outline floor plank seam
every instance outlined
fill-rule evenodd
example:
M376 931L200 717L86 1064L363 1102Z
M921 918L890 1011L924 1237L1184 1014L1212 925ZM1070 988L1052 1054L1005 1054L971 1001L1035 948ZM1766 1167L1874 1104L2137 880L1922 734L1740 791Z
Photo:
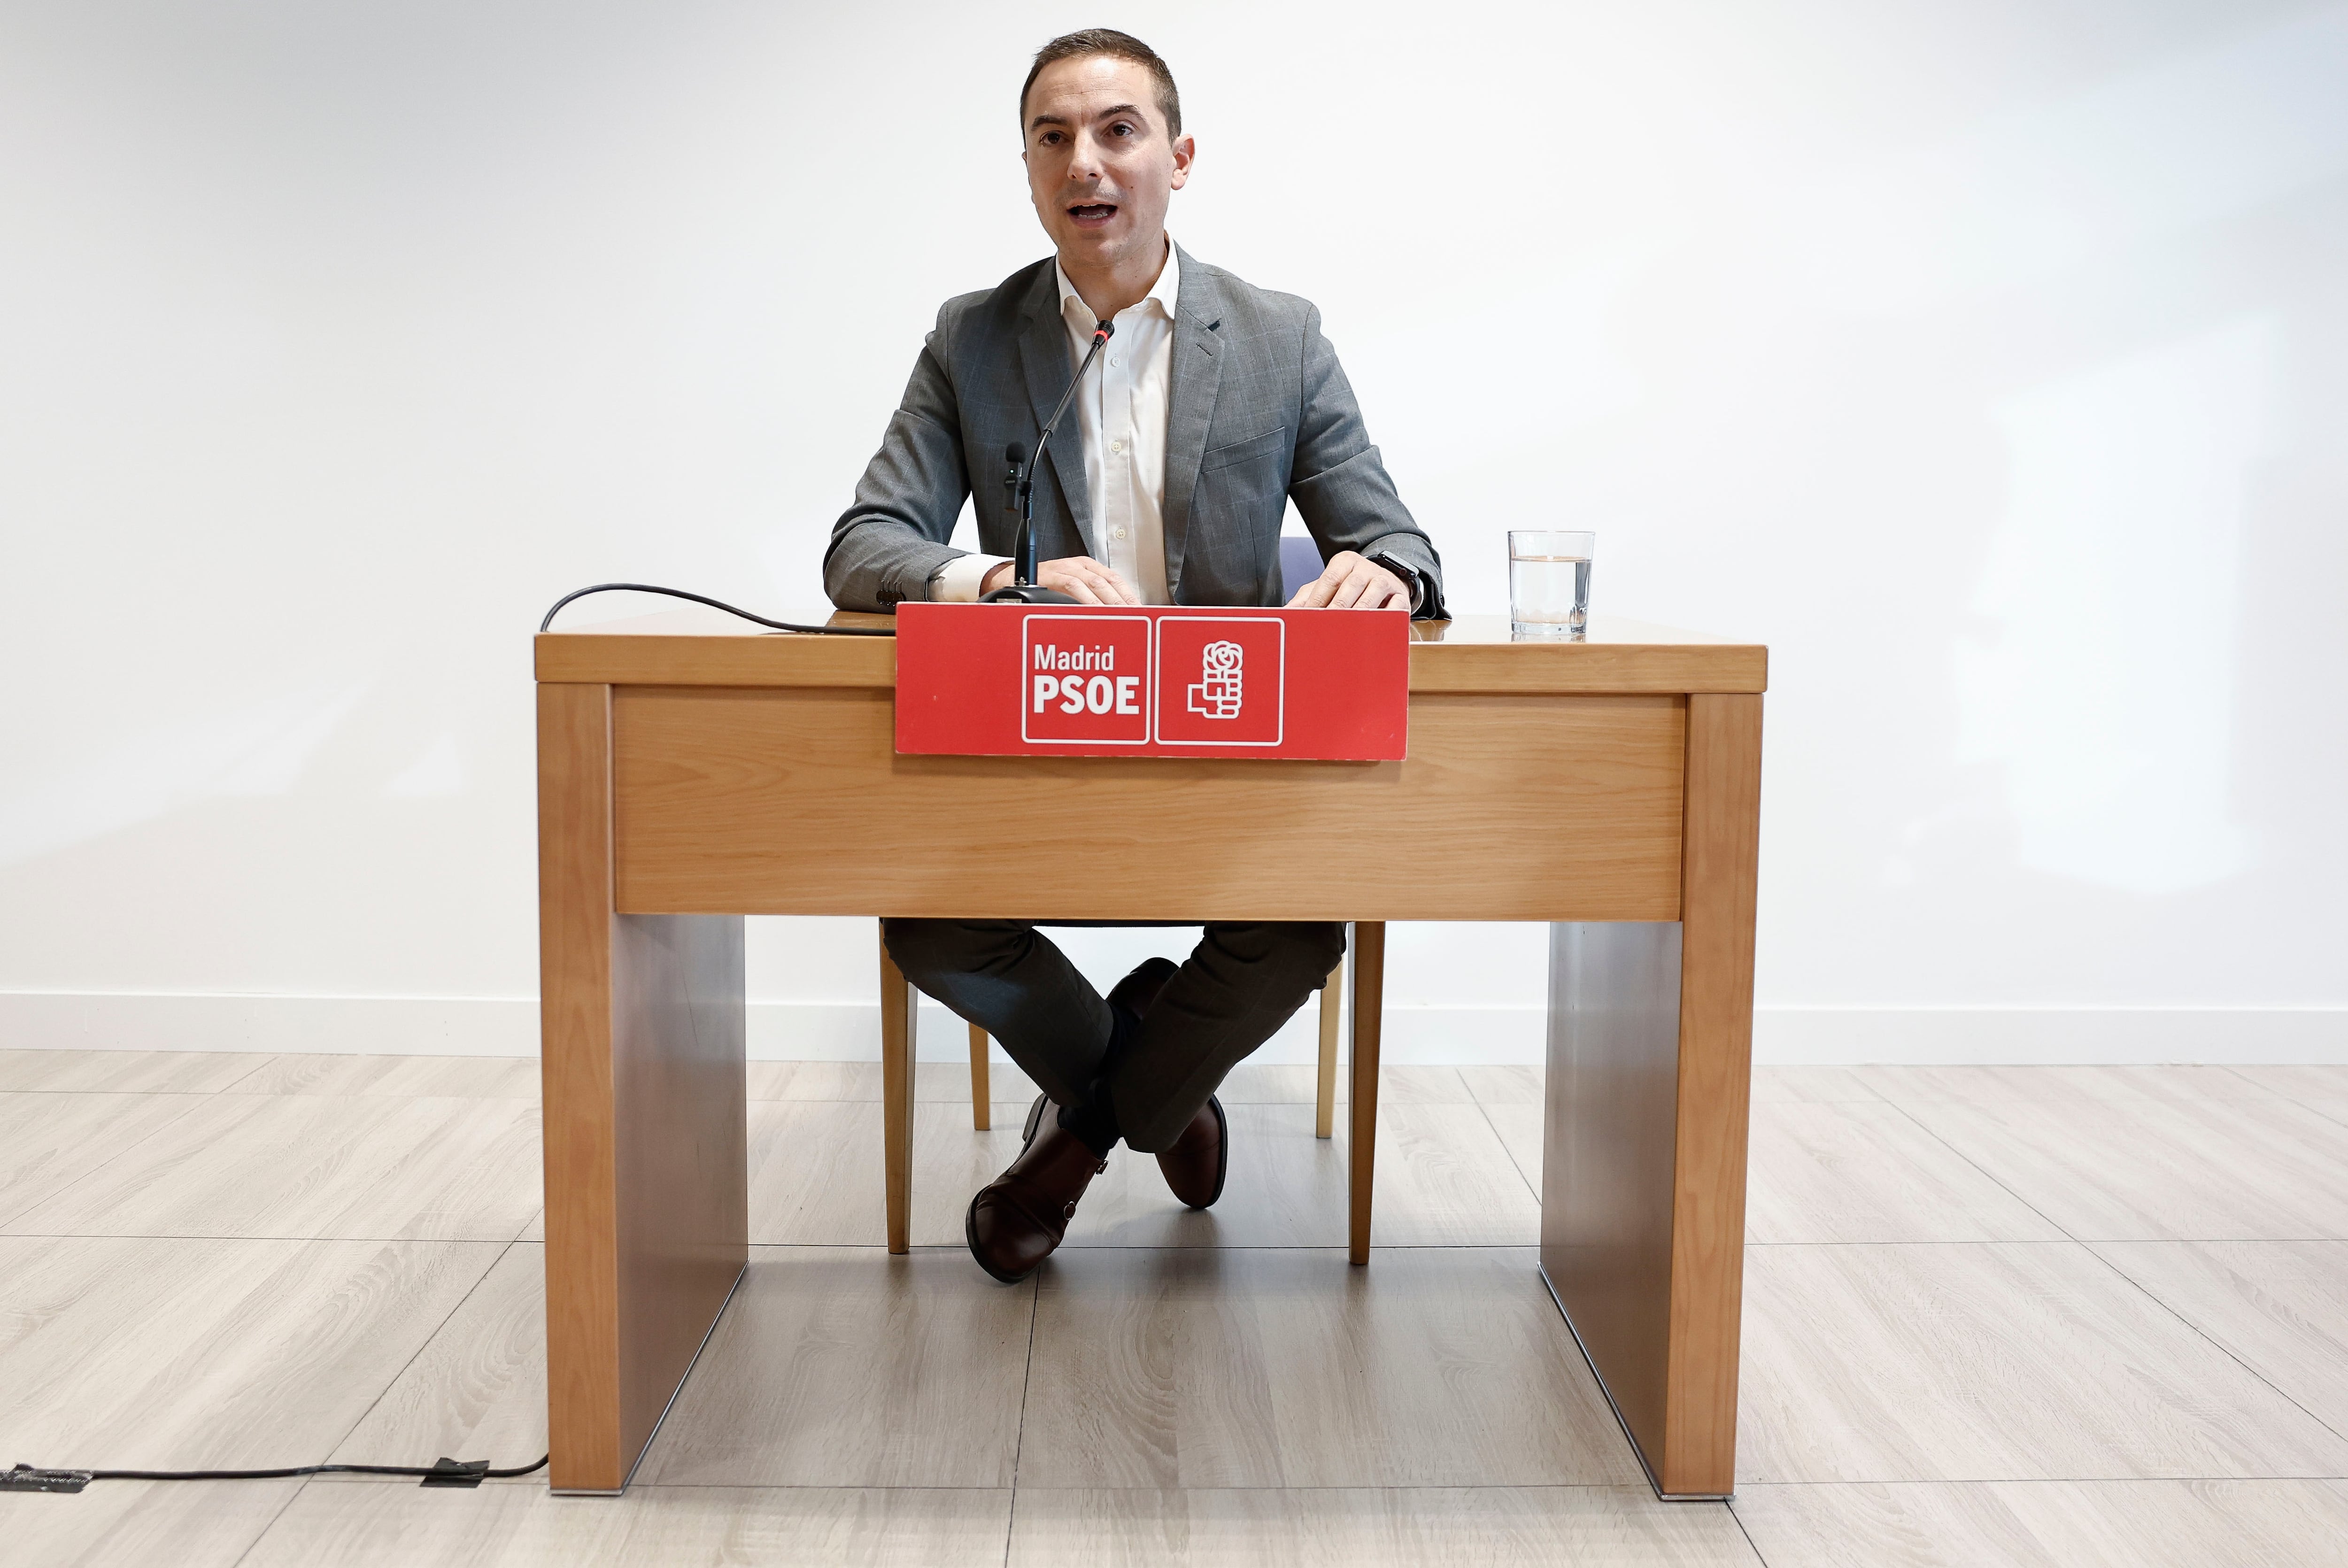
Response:
M631 1481L627 1493L670 1491L928 1491L979 1494L1032 1492L1041 1495L1066 1493L1143 1495L1168 1492L1280 1492L1434 1491L1559 1493L1570 1492L1624 1492L1653 1500L1653 1490L1644 1480L1505 1483L1454 1482L1382 1482L1262 1485L1231 1484L1168 1487L1102 1485L963 1485L942 1483L855 1485L769 1481ZM2209 1479L2230 1480L2328 1481L2330 1477L2149 1478L2189 1481ZM1658 1504L1675 1511L1725 1505L1727 1500L1709 1498L1686 1501L1655 1499ZM1868 1485L1871 1482L1746 1483L1752 1485ZM1901 1482L1898 1484L2004 1484L2001 1482ZM2100 1478L2110 1482L2123 1478Z
M1768 1568L1768 1560L1743 1520L1735 1506L1735 1499L1733 1493L1731 1497L1724 1501L1723 1506L1746 1541L1756 1562L1764 1568Z
M0 1233L6 1233L6 1227L46 1204L61 1200L83 1183L93 1179L176 1124L180 1119L194 1113L207 1095L191 1093L184 1096L190 1102L180 1112L148 1130L146 1134L100 1161L87 1171L21 1208L0 1217Z
M2297 1234L2271 1233L2250 1236L2239 1234L2205 1236L2174 1235L2153 1237L2141 1236L2080 1236L2076 1238L2080 1244L2091 1247L2105 1245L2268 1245L2334 1244L2348 1241L2348 1234L2315 1233Z
M2222 1071L2266 1095L2277 1098L2289 1098L2278 1094L2240 1070L2242 1066L2257 1066L2269 1064L2217 1064Z
M1983 1178L2071 1242L2079 1243L2080 1239L1984 1167L1971 1155L1920 1119L1903 1102L1889 1101L1900 1114L1927 1136L1979 1173Z
M2198 1485L2202 1484L2332 1484L2348 1480L2348 1475L2167 1475L2044 1477L2034 1476L1975 1477L1918 1479L1914 1477L1820 1480L1740 1480L1740 1494L1748 1490L1809 1488L1813 1489L1850 1488L2000 1486L2132 1486L2152 1484Z
M2195 1336L2231 1361L2260 1384L2266 1387L2333 1436L2348 1441L2348 1433L2335 1427L2246 1360L2231 1348L2098 1250L2094 1243L2082 1243L2086 1251L2121 1281L2138 1292Z
M0 1088L0 1094L11 1095L108 1096L119 1098L169 1098L210 1099L226 1091L215 1089L139 1089L123 1088L54 1088L37 1085Z
M1525 1170L1491 1118L1490 1108L1479 1100L1472 1099L1468 1102L1474 1105L1503 1152L1530 1191L1537 1205L1540 1200L1540 1192L1538 1180Z
M284 1059L283 1054L273 1054L265 1057L245 1073L232 1079L227 1084L221 1086L221 1092L230 1089Z
M746 1481L735 1482L710 1480L675 1481L631 1480L625 1494L652 1491L739 1491L831 1492L847 1491L909 1491L983 1494L1009 1493L1016 1490L1009 1485L972 1485L942 1483L846 1484L829 1482Z
M1023 1373L1021 1406L1018 1421L1014 1433L1014 1452L1009 1480L1014 1494L1012 1506L1014 1517L1020 1462L1024 1455L1025 1421L1032 1386L1034 1350L1037 1318L1040 1315L1040 1280L1031 1279L1026 1283L1029 1298L1030 1331ZM1006 1563L1010 1541L1006 1534Z
M542 1105L539 1096L428 1093L339 1092L299 1090L239 1089L229 1088L206 1092L211 1098L253 1100L322 1099L371 1101L431 1100L460 1102L469 1105Z
M249 1559L302 1496L305 1494L314 1478L304 1478L288 1495L283 1503L270 1516L267 1522L229 1567L239 1568ZM160 1485L168 1485L176 1483L149 1483Z
M517 1243L508 1241L439 1322L421 1337L416 1348L341 1438L325 1449L327 1458L318 1462L332 1462L331 1456L358 1430L382 1401L453 1320ZM432 1458L383 1461L351 1461L419 1464L432 1464L440 1455ZM507 1462L514 1465L529 1461L518 1457Z
M1897 1106L1900 1114L2038 1216L2194 1335L2243 1370L2259 1385L2263 1386L2336 1438L2348 1439L2348 1435L2334 1428L2227 1346L2097 1250L2096 1242L2077 1235L1999 1179L1971 1156L1919 1119L1904 1104Z
M1653 1490L1643 1481L1531 1482L1510 1483L1364 1481L1356 1483L1286 1483L1276 1485L1222 1484L1171 1487L1072 1485L1056 1487L1029 1486L1017 1489L1040 1493L1130 1493L1139 1495L1164 1492L1290 1492L1340 1493L1364 1491L1412 1491L1540 1493L1619 1492L1653 1499ZM1685 1505L1695 1510L1714 1506L1721 1500L1701 1499ZM1657 1498L1658 1505L1678 1510L1683 1504Z
M2335 1102L2331 1100L2317 1101L2297 1100L2285 1101L2338 1126L2348 1127L2348 1101L2336 1102L2342 1104L2343 1111L2337 1114L2326 1108Z
M2073 1247L2092 1244L2066 1235L2062 1237L2005 1240L1980 1240L1833 1241L1817 1240L1766 1242L1748 1239L1743 1243L1748 1251L1758 1249L1887 1249L1940 1247Z
M1826 1240L1762 1241L1748 1238L1742 1243L1747 1250L1797 1248L1901 1248L1956 1246L2037 1247L2051 1246L2152 1245L2264 1245L2336 1244L2348 1242L2348 1235L2308 1234L2304 1235L2224 1236L2178 1236L2149 1238L2139 1236L2075 1236L1983 1240L1832 1241Z

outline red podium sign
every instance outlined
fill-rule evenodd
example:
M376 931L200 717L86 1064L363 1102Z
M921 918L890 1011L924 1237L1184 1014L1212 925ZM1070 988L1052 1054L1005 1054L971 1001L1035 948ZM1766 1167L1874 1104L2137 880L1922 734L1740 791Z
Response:
M1409 624L1400 612L917 603L897 608L896 751L906 754L1237 757L1390 761L1406 756Z

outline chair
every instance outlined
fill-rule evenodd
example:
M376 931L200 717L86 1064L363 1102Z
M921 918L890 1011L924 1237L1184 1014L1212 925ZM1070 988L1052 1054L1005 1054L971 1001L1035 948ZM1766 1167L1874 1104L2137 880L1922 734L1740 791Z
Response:
M1308 537L1284 536L1281 537L1279 560L1282 574L1282 599L1283 603L1292 598L1304 585L1318 577L1324 564L1317 544Z
M1353 1263L1367 1263L1378 1061L1381 1043L1385 923L1361 922L1348 925L1348 949L1354 963L1353 1112L1349 1240ZM894 964L882 942L880 945L882 1032L883 1105L888 1244L891 1253L905 1253L909 1244L911 1155L918 994ZM1343 955L1320 987L1315 1137L1332 1138L1341 1002L1339 987L1348 969ZM989 1037L979 1026L967 1025L973 1129L991 1130Z

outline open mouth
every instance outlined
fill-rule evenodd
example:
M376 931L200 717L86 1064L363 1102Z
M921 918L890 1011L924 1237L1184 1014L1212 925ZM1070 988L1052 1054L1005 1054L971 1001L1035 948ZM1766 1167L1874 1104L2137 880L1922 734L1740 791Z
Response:
M1113 218L1117 211L1117 205L1109 203L1090 203L1070 206L1067 211L1072 219L1081 225L1093 226L1106 223Z

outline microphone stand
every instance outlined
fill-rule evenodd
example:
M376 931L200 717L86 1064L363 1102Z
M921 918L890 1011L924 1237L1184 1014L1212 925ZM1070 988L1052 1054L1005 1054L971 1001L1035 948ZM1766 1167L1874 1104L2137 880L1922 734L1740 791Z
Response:
M1025 454L1015 442L1005 449L1008 471L1004 481L1019 520L1014 547L1014 583L985 594L982 603L1022 603L1033 604L1072 604L1079 602L1069 596L1036 583L1036 552L1032 516L1033 475L1035 467L1089 368L1114 332L1113 323L1104 321L1097 324L1088 351L1040 434L1034 454Z

